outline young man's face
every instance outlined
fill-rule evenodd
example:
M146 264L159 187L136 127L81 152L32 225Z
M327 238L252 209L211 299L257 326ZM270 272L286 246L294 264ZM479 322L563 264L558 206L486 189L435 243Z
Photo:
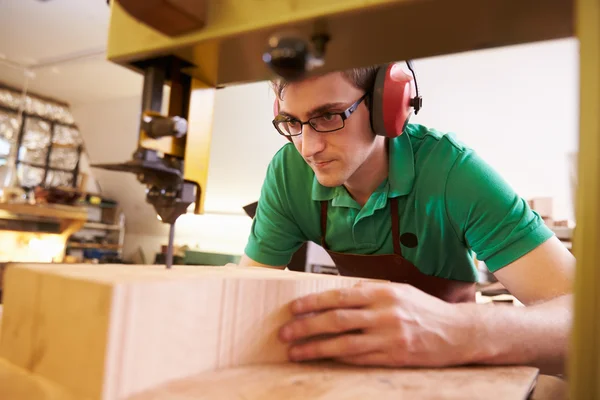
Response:
M344 128L336 131L324 133L315 131L309 124L305 124L301 135L293 137L293 142L300 153L313 170L319 182L324 186L333 187L342 185L350 179L371 153L374 147L375 137L370 126L368 109L363 100L356 110L345 122ZM322 115L328 112L342 112L364 95L364 91L354 86L340 73L332 73L326 75L290 84L284 89L283 98L280 102L280 113L284 113L302 121L306 121L310 118Z

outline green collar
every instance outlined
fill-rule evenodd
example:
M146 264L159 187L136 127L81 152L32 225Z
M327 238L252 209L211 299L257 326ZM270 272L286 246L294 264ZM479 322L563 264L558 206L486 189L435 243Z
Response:
M397 197L407 195L412 189L415 177L414 155L409 135L406 131L405 133L396 138L388 140L389 148L389 166L388 177L376 190L374 194L386 193L386 197ZM358 204L351 197L344 186L332 187L326 187L320 184L315 176L313 181L312 192L312 199L315 201L326 201L333 200L332 205L359 208Z

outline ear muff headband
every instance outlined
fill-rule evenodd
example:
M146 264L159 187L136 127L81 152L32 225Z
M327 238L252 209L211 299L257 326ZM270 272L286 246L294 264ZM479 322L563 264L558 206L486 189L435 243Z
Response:
M393 80L391 76L391 71L394 63L383 65L378 69L377 73L368 104L370 113L370 120L372 129L376 134L392 138L396 137L401 135L406 127L413 112L417 114L422 106L422 99L419 93L416 77L412 65L410 61L405 61L412 74L412 76L402 71ZM273 111L275 116L279 114L279 104L277 99L275 99ZM413 96L413 84L410 83L414 83L415 98Z

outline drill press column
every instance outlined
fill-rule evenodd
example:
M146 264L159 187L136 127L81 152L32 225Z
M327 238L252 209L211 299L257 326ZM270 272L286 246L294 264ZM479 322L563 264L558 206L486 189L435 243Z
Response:
M163 222L170 225L169 241L166 267L171 268L173 255L174 226L177 219L186 212L189 206L195 202L197 211L200 202L201 188L197 182L185 179L184 162L188 129L187 121L191 91L191 78L181 72L182 63L178 60L170 57L147 62L144 67L144 79L138 148L133 155L133 160L120 164L102 164L93 166L105 169L135 173L139 181L147 186L145 199L152 205ZM163 87L168 79L172 85L169 102L169 111L167 116L161 114L163 91Z

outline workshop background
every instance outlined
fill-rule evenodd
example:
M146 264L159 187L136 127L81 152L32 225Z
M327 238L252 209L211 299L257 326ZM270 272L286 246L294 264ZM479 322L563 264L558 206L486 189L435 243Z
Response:
M83 143L79 171L87 179L78 179L73 189L79 196L75 204L88 211L87 223L67 239L65 253L74 261L102 262L106 260L135 263L152 263L159 259L168 238L168 226L160 222L151 206L145 202L145 191L134 175L90 168L89 164L122 162L130 158L137 144L142 87L142 76L104 60L110 9L104 0L5 0L0 3L0 86L12 88L18 93L45 96L67 104ZM577 153L578 111L578 50L576 39L554 41L415 60L414 64L424 103L421 113L412 120L445 131L454 132L502 174L521 196L529 200L568 244L575 224L573 210L573 157ZM286 141L276 133L271 124L273 95L266 81L219 90L217 94L204 215L185 214L177 221L175 244L190 252L192 262L208 263L235 260L243 251L252 221L242 208L258 200L267 165L274 154ZM311 244L305 262L307 266L326 266L330 262L319 247ZM6 150L1 159L0 184L5 181L9 144L0 119L0 148ZM0 247L0 262L11 261L13 247L5 240ZM1 218L27 219L27 211L11 212L9 206ZM38 239L24 244L41 248ZM113 241L108 243L102 238L112 233ZM35 202L35 195L20 201ZM411 40L399 37L388 40Z

